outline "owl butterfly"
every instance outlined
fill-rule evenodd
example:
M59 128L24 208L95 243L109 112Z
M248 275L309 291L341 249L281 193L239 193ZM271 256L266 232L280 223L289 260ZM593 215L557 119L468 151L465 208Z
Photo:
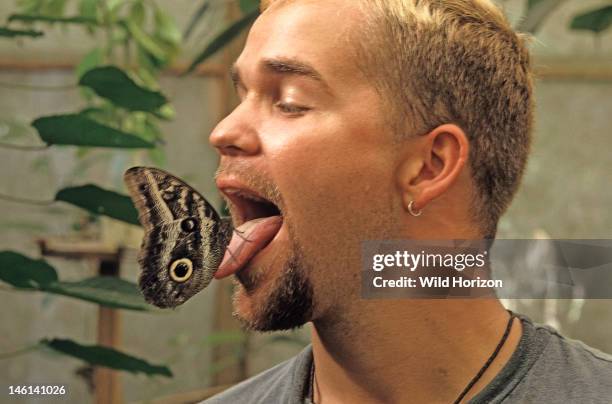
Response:
M126 171L124 179L131 197L139 213L139 220L144 227L145 233L138 258L142 270L139 280L139 286L147 302L162 308L174 307L183 303L208 285L221 262L232 235L233 230L230 218L221 218L206 199L183 181L159 169L143 167L133 167Z

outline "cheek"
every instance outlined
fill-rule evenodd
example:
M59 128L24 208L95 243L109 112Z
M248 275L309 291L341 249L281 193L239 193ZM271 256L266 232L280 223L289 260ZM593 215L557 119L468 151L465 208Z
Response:
M385 205L390 196L388 192L392 189L391 172L391 159L385 150L385 146L372 133L373 128L336 125L325 125L319 124L312 132L294 136L275 149L270 159L275 174L275 179L284 197L288 212L288 218L291 222L301 243L322 246L337 242L340 237L348 242L347 233L363 234L366 228L372 226L371 222L378 220L377 214L386 210Z

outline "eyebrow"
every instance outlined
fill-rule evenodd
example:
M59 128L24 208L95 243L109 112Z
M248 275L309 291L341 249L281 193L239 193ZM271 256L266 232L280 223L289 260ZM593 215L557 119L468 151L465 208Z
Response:
M292 76L299 76L309 78L321 84L326 90L330 91L330 87L325 81L320 73L311 65L305 62L295 58L280 57L278 58L267 58L262 60L261 64L265 70L273 74ZM243 84L236 62L230 67L230 75L235 87Z

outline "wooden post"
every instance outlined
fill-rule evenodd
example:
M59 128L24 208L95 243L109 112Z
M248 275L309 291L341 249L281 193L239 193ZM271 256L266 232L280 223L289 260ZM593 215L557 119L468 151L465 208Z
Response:
M120 272L120 263L123 249L110 247L104 244L93 242L70 241L53 239L38 240L42 255L79 260L88 259L98 263L98 275L119 277ZM122 391L119 372L105 368L94 368L94 403L99 404L122 404ZM97 344L119 350L121 335L120 311L99 305L97 327Z
M96 404L118 404L122 402L122 388L118 372L107 368L96 367L94 371L95 401ZM99 305L98 315L97 332L97 341L98 345L119 349L120 344L121 332L120 311ZM120 269L119 253L114 259L103 259L99 261L99 276L110 276L119 277Z

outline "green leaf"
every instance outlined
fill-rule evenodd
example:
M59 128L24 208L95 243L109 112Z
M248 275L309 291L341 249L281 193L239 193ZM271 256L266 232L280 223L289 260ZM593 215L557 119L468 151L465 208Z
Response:
M43 32L34 30L17 30L4 27L0 27L0 37L10 37L10 38L22 36L35 37L39 37L44 35Z
M81 78L85 73L94 68L100 65L103 61L103 50L99 48L95 48L86 54L80 62L75 69L75 72L78 78Z
M88 87L95 91L99 96L107 99L116 105L134 111L139 111L154 112L167 103L166 97L159 92L148 90L136 84L125 72L118 68L113 66L106 66L92 69L86 72L79 81L79 85Z
M56 282L45 287L44 291L80 299L109 307L140 311L148 311L151 307L145 301L136 284L127 281L116 277L103 276L91 278L76 282Z
M150 35L143 31L140 27L129 20L123 22L124 25L138 44L140 46L157 59L161 61L166 61L166 52Z
M11 251L2 251L0 254L0 279L5 282L10 284L15 287L29 289L40 289L59 279L54 268L45 261L41 259L35 260L15 252Z
M259 14L259 10L254 10L229 26L225 29L207 45L204 49L195 59L191 64L185 73L186 74L192 71L200 64L226 45L237 36L245 29L253 23Z
M241 9L243 13L247 14L256 10L259 10L260 3L259 0L240 0L239 4Z
M136 1L130 9L128 20L138 26L143 26L146 16L146 11L144 5L141 1Z
M172 373L167 366L151 364L144 360L121 352L114 349L97 345L83 345L67 339L45 339L40 342L49 348L61 353L84 361L93 366L99 366L136 373L143 373L150 376L155 375L160 375L168 377L172 377Z
M42 140L50 145L69 145L99 147L122 148L152 148L156 146L152 143L146 141L135 135L129 134L99 123L83 115L77 114L70 114L66 115L59 115L39 118L32 122Z
M154 115L158 118L165 120L171 120L175 118L176 114L176 112L174 108L170 104L166 104L157 111L153 112Z
M156 8L154 13L155 25L155 36L172 46L178 46L181 42L182 37L179 29L174 19L170 16L158 8Z
M138 217L138 213L129 197L115 192L103 189L92 184L87 185L65 188L56 193L55 200L69 203L93 213L107 216L130 224L139 225Z
M64 17L44 15L18 14L11 14L8 19L9 22L17 21L30 23L33 22L61 23L70 24L97 24L97 20L95 18L80 16Z
M577 16L572 19L570 26L571 29L576 30L588 30L597 34L609 28L612 24L612 6L607 6L602 8L596 9Z

